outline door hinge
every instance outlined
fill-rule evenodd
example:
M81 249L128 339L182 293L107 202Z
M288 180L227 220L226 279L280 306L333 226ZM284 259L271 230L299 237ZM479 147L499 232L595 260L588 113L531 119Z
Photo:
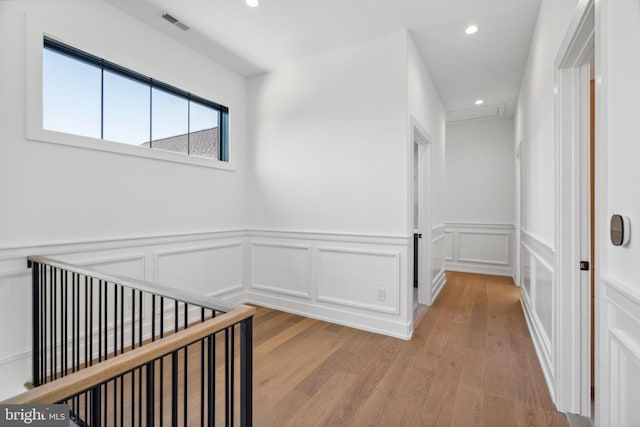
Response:
M581 261L580 264L580 270L583 271L589 271L590 269L590 265L588 261Z

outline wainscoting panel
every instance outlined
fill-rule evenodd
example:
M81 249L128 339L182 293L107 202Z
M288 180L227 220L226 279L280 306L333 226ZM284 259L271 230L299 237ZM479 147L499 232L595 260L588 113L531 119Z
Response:
M3 387L0 387L0 400L2 396L2 390L6 386L5 375L11 375L10 367L6 364L13 365L18 358L31 357L31 327L32 323L31 310L31 281L30 270L24 270L0 273L0 323L3 327L0 343L0 376L3 382ZM23 377L22 385L25 382Z
M75 264L92 268L108 274L119 275L145 280L146 276L146 255L143 253L137 253L126 256L120 256L78 261L77 260L73 261ZM64 256L55 258L64 259Z
M450 262L454 261L454 249L453 232L449 231L445 231L445 260L446 262Z
M512 276L514 271L513 240L514 226L510 224L466 223L446 223L446 240L445 244L446 268L449 270L485 274Z
M603 387L601 396L608 401L609 412L606 424L613 426L635 426L640 425L640 407L638 403L638 384L640 384L640 295L632 286L607 278L603 280L605 301L607 314L605 324L605 335L604 339L608 350L602 362L603 376L606 382Z
M164 284L184 289L191 288L202 293L214 293L223 289L237 289L232 293L239 294L242 290L242 271L243 249L246 233L243 229L215 232L165 236L155 236L87 242L68 242L55 244L0 248L0 325L5 325L0 342L0 376L3 382L0 392L0 401L24 391L23 384L31 380L31 304L31 270L27 268L26 255L41 255L96 269L111 274L127 276L152 282L158 280ZM148 313L150 305L145 303L145 317ZM110 313L107 322L113 321ZM130 332L125 328L125 335Z
M251 250L249 288L243 301L344 325L406 339L412 337L413 313L409 303L412 290L409 255L414 236L392 236L273 230L249 230L248 234Z
M458 232L458 261L466 263L494 264L497 265L508 266L510 261L510 255L509 234L505 233L471 232Z
M251 242L252 272L252 288L307 298L311 297L311 246L279 243Z
M196 246L156 251L155 256L155 275L157 283L168 286L175 286L194 293L216 296L242 289L243 242L233 242L233 243Z
M528 233L522 231L520 253L521 259L520 266L521 270L520 275L522 284L521 301L529 329L540 364L551 395L555 400L555 387L554 334L555 328L553 312L555 305L555 286L556 280L553 266L555 254L554 249Z
M526 295L530 300L532 300L531 275L531 255L526 246L522 245L521 246L520 254L521 258L521 264L520 262L522 287L521 289L522 293Z
M318 247L318 267L317 300L375 311L399 314L400 262L400 252L387 252L356 249Z
M539 318L547 339L550 341L553 334L553 309L554 305L553 272L552 268L534 256L533 259L535 266L535 287L536 291L535 302L535 311Z
M431 287L432 303L433 303L446 283L446 277L445 272L447 256L447 246L446 224L432 228L432 274Z

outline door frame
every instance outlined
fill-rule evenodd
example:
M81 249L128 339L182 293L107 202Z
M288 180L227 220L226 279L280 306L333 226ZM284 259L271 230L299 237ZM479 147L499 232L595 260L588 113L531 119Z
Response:
M410 235L413 236L413 212L415 200L414 181L414 144L418 144L418 166L418 180L422 185L418 194L419 223L417 228L422 232L422 239L419 239L418 250L420 262L418 266L418 303L423 305L430 306L432 302L432 280L431 276L433 257L432 234L432 214L431 210L432 180L431 174L432 168L432 140L429 134L412 115L410 121L410 163L410 207L409 224L411 231ZM413 239L411 239L411 267L409 271L413 271ZM411 307L413 307L413 292L410 292L411 296ZM411 279L411 290L414 283Z
M590 65L595 56L595 0L589 0L581 3L561 45L555 60L556 124L556 215L555 220L556 272L554 350L556 407L559 411L574 413L591 418L591 348L591 296L589 271L579 271L580 260L587 260L594 266L594 260L589 259L590 235L590 213L589 169L590 149ZM598 129L598 112L596 111L596 129ZM598 138L596 138L596 152L598 152ZM596 217L599 218L600 212L596 210ZM600 197L596 190L596 198Z

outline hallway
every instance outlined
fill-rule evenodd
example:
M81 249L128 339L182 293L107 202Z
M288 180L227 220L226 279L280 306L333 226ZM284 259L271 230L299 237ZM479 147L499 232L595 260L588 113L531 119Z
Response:
M534 351L519 301L519 288L514 287L510 278L449 272L447 285L435 303L422 317L411 341L404 341L259 307L255 319L254 346L254 419L256 425L278 425L421 426L471 425L496 426L567 426L565 416L555 411Z

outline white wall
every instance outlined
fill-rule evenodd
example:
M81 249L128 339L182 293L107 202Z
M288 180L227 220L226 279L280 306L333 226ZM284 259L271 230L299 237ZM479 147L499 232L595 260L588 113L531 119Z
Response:
M207 294L237 295L243 286L246 215L246 78L189 49L101 1L1 1L0 6L0 130L0 280L0 379L0 399L16 394L30 377L31 336L30 277L26 265L26 255L46 254L113 272ZM235 170L223 170L85 149L26 139L28 76L37 64L31 62L32 52L27 50L27 23L39 18L54 37L61 31L68 43L81 42L98 55L117 56L122 65L196 93L202 90L230 108L231 133ZM223 264L223 268L211 268L216 264Z
M410 159L413 155L413 146L415 138L411 138L411 128L417 126L429 139L429 147L423 148L423 152L429 149L429 156L423 156L422 170L427 174L423 178L421 190L426 198L426 208L421 222L430 222L431 232L427 234L427 230L421 230L424 236L431 235L430 242L422 242L431 246L418 252L428 257L421 259L421 268L427 272L422 278L431 287L429 300L433 301L444 285L445 281L445 243L444 239L445 201L445 111L436 87L430 77L427 69L418 53L410 33L407 38L407 79L408 107L410 122L409 143ZM409 188L412 193L413 176L409 176ZM409 205L410 226L413 207Z
M640 407L638 403L638 382L640 378L640 262L640 198L637 190L640 174L637 161L640 156L640 148L637 142L637 101L640 96L640 58L637 54L640 50L640 5L637 1L623 0L607 0L596 3L596 74L597 130L596 179L600 182L599 193L601 209L595 213L599 216L597 224L599 242L596 254L596 271L599 275L596 285L596 307L601 329L597 331L596 376L596 422L603 426L640 425ZM628 216L631 223L631 240L629 246L615 247L609 241L608 220L613 213Z
M515 220L515 180L513 139L514 135L513 118L495 119L447 124L446 187L446 252L447 266L448 270L512 276L514 268L513 241L513 233Z
M515 136L514 147L521 145L516 171L522 173L523 191L515 190L523 199L520 215L520 229L516 229L519 243L519 257L515 261L522 287L523 305L537 353L551 394L554 399L557 370L555 339L555 315L560 309L554 301L558 284L555 272L556 254L555 246L556 178L555 113L555 91L554 62L563 39L578 5L579 0L543 0L541 6L520 91L515 117Z
M246 82L244 78L156 31L102 1L3 1L0 6L1 93L0 178L3 209L0 210L0 247L190 232L242 227L246 222L245 174ZM217 95L214 101L229 104L232 124L230 144L235 148L236 171L221 170L27 140L25 136L26 122L26 76L34 64L27 61L26 42L26 14L38 17L49 26L72 33L86 45L94 46L96 55L108 55L115 52L123 65L179 87L200 88Z
M515 146L522 141L524 145L527 176L525 180L525 203L523 215L525 221L521 228L548 246L553 247L555 220L555 177L554 78L554 60L579 0L543 0L531 45L526 69L521 86L515 118Z
M278 70L251 79L249 85L250 120L249 231L252 244L249 275L251 284L250 299L261 304L406 338L412 334L412 316L409 274L411 262L412 233L410 184L411 162L409 126L408 74L413 78L411 86L417 93L412 95L411 108L435 140L438 158L442 159L442 107L423 66L416 65L414 51L408 54L407 32L401 32L355 46L292 63ZM386 295L380 300L377 296L380 290Z
M249 205L249 223L252 228L405 235L407 229L406 204L405 183L406 159L404 134L406 121L405 92L404 34L398 33L387 37L346 49L307 59L250 80L251 130Z
M515 219L514 209L515 205L513 123L513 118L496 119L447 124L446 189L446 222L513 224Z

